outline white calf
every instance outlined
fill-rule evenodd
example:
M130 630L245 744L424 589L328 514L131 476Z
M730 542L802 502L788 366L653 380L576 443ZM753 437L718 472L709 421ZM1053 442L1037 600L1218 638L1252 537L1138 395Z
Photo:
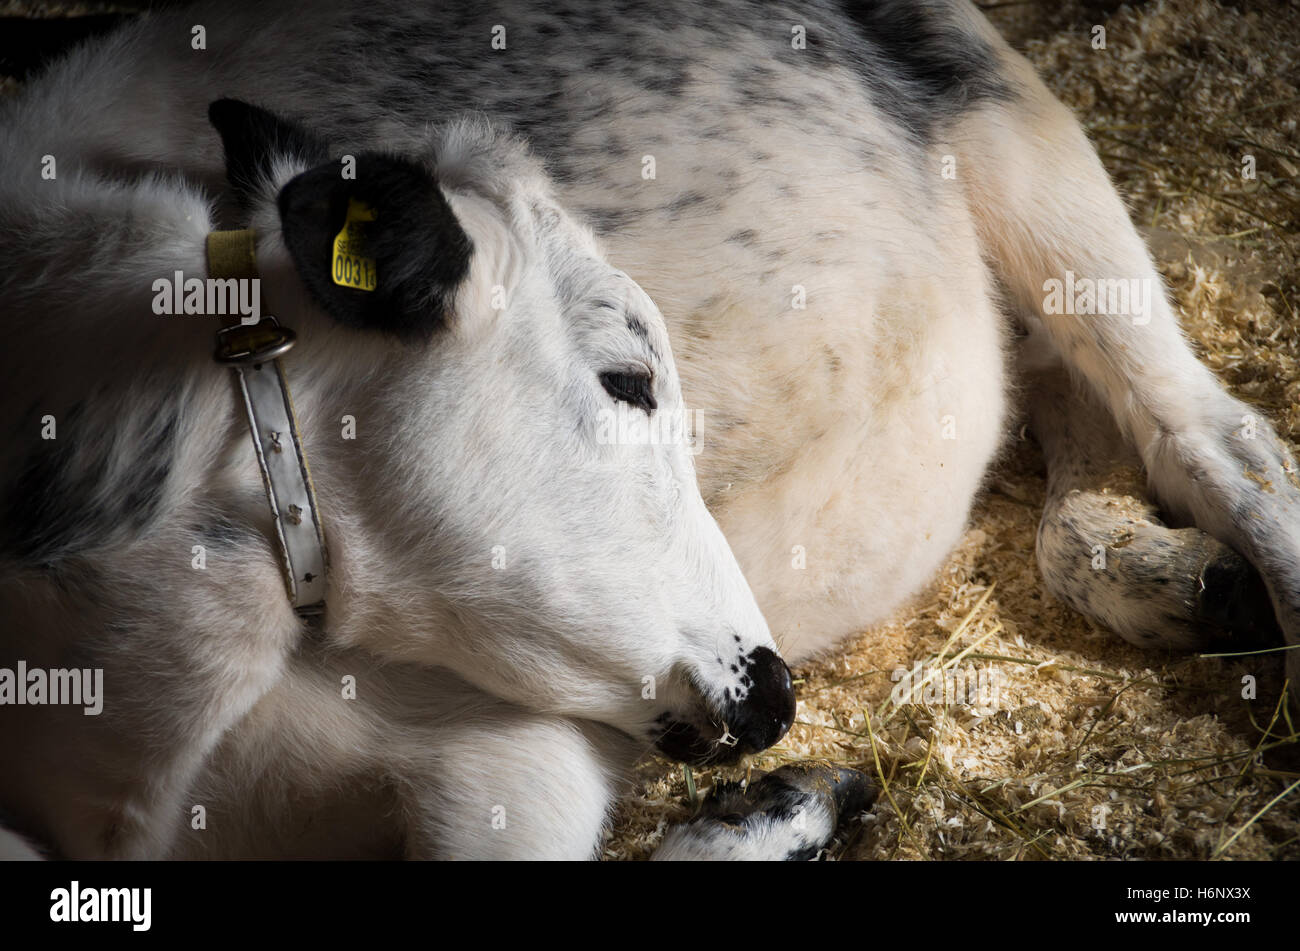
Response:
M1077 607L1141 642L1191 645L1267 632L1270 606L1288 639L1300 641L1300 478L1267 424L1239 437L1244 407L1226 396L1185 345L1149 257L1076 122L974 10L954 0L628 6L615 12L581 0L476 7L323 1L272 17L250 6L157 15L70 57L31 85L0 121L0 247L9 349L0 360L12 422L0 461L13 506L2 525L0 662L106 668L102 717L35 707L0 709L0 802L12 821L69 855L590 856L626 765L652 741L677 759L722 759L775 743L794 715L784 656L799 660L882 618L929 579L959 536L1005 424L1012 354L1026 359L1025 387L1054 476L1038 552L1049 587ZM177 272L205 276L204 239L213 228L253 228L266 306L301 339L286 361L331 561L324 625L308 630L285 601L265 495L226 372L207 359L215 320L150 314L152 281ZM868 795L857 778L810 769L775 774L746 794L730 789L668 841L673 856L806 856ZM1090 571L1091 545L1111 527L1074 494L1100 441L1136 447L1161 502L1197 529L1150 527L1143 570ZM378 215L360 228L379 288L342 287L330 278L331 247L355 201ZM617 417L646 426L693 410L699 470L680 438L609 437Z

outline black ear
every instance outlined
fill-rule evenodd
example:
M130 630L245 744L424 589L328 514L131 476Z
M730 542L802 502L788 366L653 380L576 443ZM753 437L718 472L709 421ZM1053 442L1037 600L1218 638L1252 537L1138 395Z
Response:
M299 274L317 304L339 321L352 327L385 331L406 339L426 339L444 323L456 291L468 274L473 246L437 185L432 173L411 161L381 154L361 153L352 163L328 162L299 175L284 186L278 200L284 239ZM334 242L348 221L350 207L373 213L373 220L362 221L349 228L350 254L374 265L374 290L337 283Z
M329 155L323 143L299 126L256 106L235 99L220 99L211 103L208 110L209 120L221 136L225 153L227 177L241 204L248 207L256 195L256 188L270 176L275 159L287 157L295 158L308 165L315 165L326 160Z
M468 274L472 246L429 171L409 161L376 153L357 154L354 163L331 162L327 147L307 130L256 106L233 99L219 99L209 106L209 120L222 137L229 181L242 204L250 205L279 159L292 158L314 167L291 180L281 191L278 202L284 239L299 274L317 304L339 321L355 328L385 330L407 339L428 338L445 319L456 289ZM339 284L334 279L334 241L346 223L350 203L358 202L374 214L374 220L358 223L351 234L362 239L351 257L374 263L374 290Z

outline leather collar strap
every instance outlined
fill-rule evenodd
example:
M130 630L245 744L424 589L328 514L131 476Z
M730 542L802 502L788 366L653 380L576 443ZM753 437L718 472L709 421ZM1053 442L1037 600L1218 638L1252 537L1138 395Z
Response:
M216 361L234 370L275 527L281 558L281 566L290 602L300 616L319 619L324 613L328 562L317 502L284 370L279 358L292 347L296 336L272 317L262 317L258 324L244 325L236 314L217 334ZM254 230L212 231L207 238L208 278L258 280Z

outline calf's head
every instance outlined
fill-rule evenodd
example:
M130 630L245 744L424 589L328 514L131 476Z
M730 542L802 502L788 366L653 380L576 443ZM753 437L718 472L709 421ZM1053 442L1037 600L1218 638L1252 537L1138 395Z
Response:
M312 392L305 397L335 428L339 413L353 412L365 438L306 437L333 562L329 614L332 636L387 657L446 667L492 694L531 709L605 722L687 761L723 760L774 744L791 725L795 707L790 677L739 567L698 492L682 396L662 315L635 282L604 259L591 234L558 206L542 168L518 141L481 121L452 123L410 146L410 158L360 151L348 162L261 109L225 100L210 111L226 147L228 177L260 234L263 274L274 273L277 254L288 277L263 293L304 337L288 372ZM373 291L339 285L331 275L331 246L351 208L366 210L361 251L376 265Z

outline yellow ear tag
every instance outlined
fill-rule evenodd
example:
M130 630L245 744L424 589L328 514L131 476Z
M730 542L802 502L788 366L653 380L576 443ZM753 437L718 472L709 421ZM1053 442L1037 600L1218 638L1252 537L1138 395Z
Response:
M377 286L376 261L364 255L364 243L361 223L375 221L377 213L364 203L350 198L345 223L333 242L332 275L334 284L366 291L375 291Z

